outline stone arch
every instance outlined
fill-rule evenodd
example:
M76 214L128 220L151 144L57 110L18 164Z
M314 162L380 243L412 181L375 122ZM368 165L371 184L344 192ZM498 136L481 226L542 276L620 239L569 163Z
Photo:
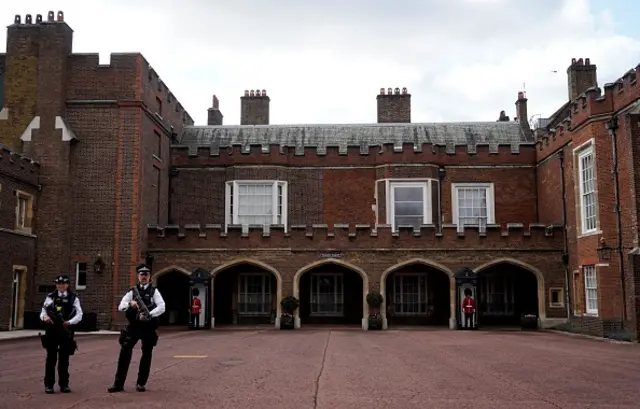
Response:
M366 301L366 296L369 290L369 277L363 269L348 262L333 258L326 258L328 259L319 260L306 265L298 270L293 277L293 295L300 300L300 279L303 274L315 268L325 265L330 265L332 264L344 267L359 274L362 278L363 284L363 329L365 329L368 321L369 309L368 305ZM296 326L299 326L300 321L299 308L295 313Z
M214 297L215 279L218 273L235 266L243 264L247 264L264 269L274 275L276 279L276 295L277 299L276 308L276 327L279 327L279 319L281 312L280 300L282 299L282 277L278 270L268 264L252 258L236 258L217 267L210 272L212 281L210 298L211 300L211 313L213 318L214 310Z
M449 325L452 329L455 325L455 313L456 309L455 294L455 273L447 267L441 264L425 258L412 258L400 262L390 267L383 272L380 278L380 294L386 295L386 281L388 275L405 267L412 265L419 264L433 268L444 273L449 277L450 285L450 321ZM385 295L385 298L381 307L381 313L384 323L385 328L386 326L386 305L387 301Z
M524 269L532 273L536 277L538 297L538 311L539 321L546 319L546 301L545 282L544 277L541 271L535 267L522 261L512 258L507 257L496 259L481 265L472 270L477 274L481 273L482 271L499 264L510 264Z
M157 279L170 272L176 271L181 273L187 276L191 276L191 272L183 268L176 265L171 265L171 266L164 268L157 272L152 274L151 279L152 283L157 286Z
M160 318L162 325L174 325L184 323L189 318L185 316L183 311L188 307L189 299L182 296L181 290L188 291L188 282L191 272L184 268L177 265L171 265L156 272L151 275L151 282L158 288L165 300L166 311ZM171 273L179 273L175 277L184 276L184 279L180 277L178 282L175 282L173 277L169 277L171 283L165 286L161 281L162 277L166 276ZM188 304L183 306L183 302ZM177 319L177 322L171 320ZM170 288L172 291L167 290Z

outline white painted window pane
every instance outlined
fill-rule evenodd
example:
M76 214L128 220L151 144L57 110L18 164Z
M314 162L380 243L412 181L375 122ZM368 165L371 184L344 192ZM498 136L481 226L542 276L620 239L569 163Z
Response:
M581 207L583 230L586 231L590 231L596 229L596 225L597 217L596 210L594 157L592 153L580 157L580 168L581 190Z
M239 184L237 193L238 223L243 224L256 224L260 225L271 224L273 219L273 184Z
M585 287L585 299L586 309L587 313L598 313L598 299L597 282L596 271L595 266L585 266L583 269L584 273Z
M393 206L394 222L395 226L404 225L410 225L418 228L424 221L424 210L425 206L424 199L424 186L394 186L394 201Z
M488 216L487 192L489 190L485 187L467 187L463 188L458 188L457 193L458 205L458 215L459 223L463 225L486 225Z

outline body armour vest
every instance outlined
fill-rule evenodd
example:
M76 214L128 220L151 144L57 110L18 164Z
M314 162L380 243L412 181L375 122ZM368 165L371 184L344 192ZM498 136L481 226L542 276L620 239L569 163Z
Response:
M55 314L61 314L64 321L67 321L73 317L74 313L74 304L76 297L74 293L67 291L66 296L60 296L58 291L54 291L47 296L52 299L53 303L50 307Z
M153 285L149 284L146 289L143 289L142 286L138 285L130 289L132 292L132 300L135 300L135 295L133 289L137 287L139 293L144 303L150 312L156 307L153 297L155 293L155 288ZM141 322L137 320L137 311L128 308L127 313L127 317L131 323L138 324Z

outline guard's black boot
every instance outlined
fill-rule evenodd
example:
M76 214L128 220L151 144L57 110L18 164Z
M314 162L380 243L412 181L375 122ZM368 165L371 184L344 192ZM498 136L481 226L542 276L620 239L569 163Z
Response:
M136 391L141 392L145 392L146 390L145 386L143 385L136 385Z
M48 394L52 394L54 393L54 389L51 387L45 387L45 393Z
M123 387L121 386L116 385L112 385L112 386L108 388L108 392L111 393L115 393L124 391Z
M71 389L67 386L61 386L60 389L61 392L64 393L71 393Z

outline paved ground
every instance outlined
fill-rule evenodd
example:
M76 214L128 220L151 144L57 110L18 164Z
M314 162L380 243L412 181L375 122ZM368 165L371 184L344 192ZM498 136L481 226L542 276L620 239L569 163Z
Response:
M640 408L640 345L612 343L549 333L430 331L368 331L305 329L293 331L272 330L177 332L162 334L155 354L147 393L137 393L134 388L139 352L136 348L125 393L109 395L106 390L112 381L118 352L116 337L97 335L79 337L79 350L72 359L71 394L45 395L43 389L44 352L36 338L0 341L0 408L85 408L190 408L277 409L410 408L538 409L555 408Z

